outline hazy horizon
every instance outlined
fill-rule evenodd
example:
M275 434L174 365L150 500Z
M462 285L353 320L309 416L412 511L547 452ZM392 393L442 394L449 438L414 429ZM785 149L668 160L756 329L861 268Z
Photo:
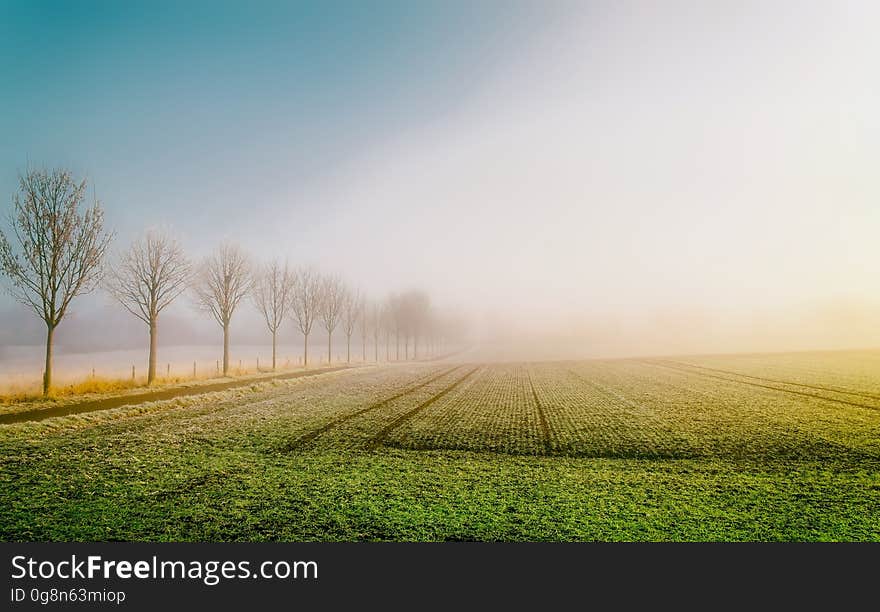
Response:
M171 227L192 257L200 258L223 240L235 240L257 260L276 257L339 274L373 298L415 287L428 291L438 308L466 312L473 344L487 347L484 355L549 358L869 348L880 347L880 173L880 78L876 72L878 4L868 2L740 3L727 5L681 2L348 3L216 5L205 3L46 4L8 3L0 10L0 71L7 85L0 120L0 225L5 229L18 174L30 167L66 167L85 179L106 210L107 225L117 232L113 255L148 227ZM77 299L57 332L60 351L146 348L147 328L101 292ZM182 296L160 319L159 349L221 341L220 329ZM0 347L42 344L43 323L4 293L0 297ZM246 304L233 322L233 343L262 344L269 338L251 304ZM299 342L292 323L285 325L282 342Z

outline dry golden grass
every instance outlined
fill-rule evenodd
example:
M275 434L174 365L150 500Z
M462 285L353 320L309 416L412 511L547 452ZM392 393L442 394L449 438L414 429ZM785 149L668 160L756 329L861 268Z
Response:
M69 398L82 395L106 394L140 388L147 388L146 379L141 378L133 379L113 379L101 377L89 377L80 381L59 385L51 388L47 400ZM44 398L38 385L27 387L13 387L0 393L0 405L6 406L21 403L37 401ZM174 376L170 377L157 377L149 387L153 388L193 381L193 377Z
M113 394L138 389L154 389L172 385L177 385L224 378L221 374L210 372L211 373L195 376L158 376L151 385L147 385L146 377L128 378L110 378L98 376L90 376L81 380L64 382L52 387L48 396L44 397L38 382L27 385L10 385L0 389L0 407L41 401L68 400L81 396ZM230 368L227 378L276 373L269 369ZM293 368L278 368L276 372L281 372Z

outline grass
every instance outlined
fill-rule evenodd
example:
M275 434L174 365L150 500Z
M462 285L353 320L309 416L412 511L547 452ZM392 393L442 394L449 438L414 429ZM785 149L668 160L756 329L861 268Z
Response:
M4 406L43 401L52 401L65 398L74 398L85 395L107 394L136 389L158 387L189 382L197 379L178 376L166 377L157 377L152 384L148 386L145 378L131 379L108 378L95 376L75 382L53 386L47 396L43 396L41 390L36 386L24 388L12 388L0 394L0 406Z
M250 370L245 368L231 368L228 375L217 374L193 376L157 376L152 384L148 384L145 377L124 379L93 376L74 382L53 386L48 395L44 396L38 386L21 387L9 386L0 393L0 412L17 412L61 404L90 400L101 397L113 397L139 391L151 391L170 387L209 384L216 381L240 377L267 377L292 371L292 368Z
M820 392L826 399L794 395L782 384L775 390L732 382L638 361L492 365L479 368L421 365L338 372L313 378L265 382L237 390L0 428L0 538L7 540L880 540L880 410L839 403L837 391ZM829 376L851 390L872 394L880 380L861 359L856 379L835 370ZM832 389L818 362L811 383ZM728 361L724 369L754 375L755 369ZM538 404L545 415L549 440L541 426Z

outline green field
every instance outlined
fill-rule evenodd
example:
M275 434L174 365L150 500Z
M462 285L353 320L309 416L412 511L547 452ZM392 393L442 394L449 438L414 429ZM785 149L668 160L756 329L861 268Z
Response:
M426 363L363 368L30 423L0 426L0 537L9 540L880 540L880 352L876 351L510 364Z

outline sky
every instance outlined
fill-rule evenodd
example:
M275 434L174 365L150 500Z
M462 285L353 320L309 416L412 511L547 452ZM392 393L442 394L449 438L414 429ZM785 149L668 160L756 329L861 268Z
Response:
M235 240L260 261L276 256L341 274L370 295L423 286L437 304L464 309L484 342L547 341L547 354L590 356L880 346L880 44L876 35L880 6L872 2L186 2L5 2L0 3L0 203L8 211L19 173L31 166L68 168L88 179L121 248L146 227L171 227L196 259L224 240ZM81 300L61 338L73 346L95 341L109 319L137 338L139 326L99 293ZM0 344L40 344L42 328L19 306L3 296ZM213 330L184 298L167 314L178 338L202 339ZM256 316L243 312L242 330L257 334Z

